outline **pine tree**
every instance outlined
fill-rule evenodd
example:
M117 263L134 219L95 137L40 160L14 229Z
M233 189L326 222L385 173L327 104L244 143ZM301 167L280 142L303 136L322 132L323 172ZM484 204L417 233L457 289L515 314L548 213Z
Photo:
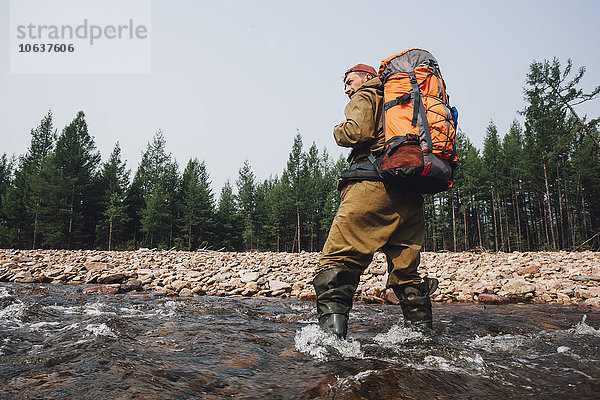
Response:
M520 205L521 194L523 190L523 180L522 180L524 164L523 149L523 129L516 119L510 126L509 132L504 136L502 144L502 151L500 160L507 182L502 188L504 198L508 198L508 203L510 206L509 218L511 222L509 228L508 251L512 250L511 243L514 242L514 246L521 252L524 248L524 238L522 218L526 216L522 212Z
M39 191L44 194L39 210L39 215L38 230L40 238L40 242L44 247L55 248L66 248L68 243L67 238L67 232L65 228L67 221L67 215L66 200L62 189L64 183L58 169L55 161L56 155L52 152L48 157L44 158L39 176Z
M271 249L278 252L285 248L285 228L286 224L285 215L286 206L285 189L280 179L277 176L270 179L263 184L266 192L264 202L267 214L266 229L269 234L271 246L269 246Z
M323 183L322 168L318 150L314 141L307 153L304 154L303 160L302 183L303 201L301 202L303 209L305 232L305 248L312 252L318 245L319 222L323 217L324 208Z
M151 246L166 247L171 248L177 235L175 231L178 217L178 197L180 181L177 163L172 159L171 155L166 153L166 142L160 130L148 144L136 173L127 197L128 213L131 217L134 211L139 217L133 220L134 226L139 222L140 231L145 234L145 243ZM136 231L133 236L138 236ZM152 219L152 215L157 219Z
M146 243L151 247L162 247L166 245L169 231L169 216L167 200L167 193L163 187L162 182L158 182L153 189L145 198L145 205L141 215L141 221L142 230L147 236Z
M208 245L213 238L214 220L214 203L213 196L210 186L209 178L204 162L199 162L197 158L190 159L182 175L181 189L182 211L180 222L181 231L184 234L186 247L189 251L200 246L204 247Z
M238 174L238 178L236 184L238 192L237 197L237 201L239 208L240 215L242 219L243 234L242 234L246 250L255 248L256 238L256 184L254 174L251 169L249 162L245 160L243 165Z
M143 240L141 232L141 219L142 211L145 205L143 188L145 184L142 180L142 176L140 168L138 168L131 183L126 192L124 201L125 205L126 218L128 222L125 225L125 235L129 240L127 248L131 250L139 246L139 245Z
M273 182L271 178L256 184L255 197L255 211L256 237L257 249L265 249L274 250L273 244L276 240L276 236L274 232L270 217L270 208L268 202L269 194L273 189Z
M572 66L572 60L568 59L563 70L558 59L554 58L551 63L548 59L541 62L533 62L527 75L527 83L530 87L525 90L528 101L541 99L564 114L569 112L574 119L570 122L578 127L573 132L581 130L596 146L597 150L600 150L600 140L596 128L600 122L600 117L587 122L579 116L574 107L585 102L597 99L600 94L600 85L596 87L590 92L586 93L578 86L586 71L586 67L580 67L578 71L573 78L567 81L571 75ZM532 111L528 106L526 113Z
M53 126L52 115L50 110L42 119L39 126L31 130L31 138L30 145L26 154L19 158L19 165L15 173L13 184L7 190L6 196L5 213L9 225L16 231L13 235L15 247L23 247L36 248L42 243L39 239L41 211L50 197L42 177L48 175L48 171L43 171L52 167L48 161L56 140L56 131Z
M288 218L294 218L295 224L294 238L292 246L292 251L301 251L302 247L302 231L301 227L306 215L304 215L304 208L306 189L305 183L306 173L306 166L305 155L302 150L303 146L301 135L298 133L295 137L285 170L282 175L282 183L286 188L288 212L286 213Z
M501 186L500 157L502 151L500 138L496 127L491 121L487 128L486 135L484 139L484 145L482 157L483 165L483 178L488 184L488 202L491 206L488 215L491 214L491 220L487 222L492 224L494 250L499 251L504 241L501 220L501 209L498 200L498 191Z
M167 164L167 168L160 182L165 191L166 197L166 203L168 230L168 239L167 237L168 248L176 247L174 240L179 234L177 227L177 223L181 216L181 200L180 195L181 177L179 173L179 167L176 161L174 160Z
M27 154L25 163L28 164L28 180L31 197L27 203L27 209L29 216L33 218L33 240L32 247L35 248L40 244L37 238L39 227L40 212L44 205L46 193L51 189L48 184L49 177L55 172L55 168L49 157L57 138L56 130L53 125L51 110L42 120L39 127L32 134L32 138L29 152ZM44 217L48 219L49 215Z
M56 147L53 160L57 175L53 186L57 193L57 199L60 203L58 207L65 220L64 233L66 240L62 243L52 243L53 247L62 246L69 248L83 248L92 246L94 233L97 222L94 213L98 210L97 205L93 201L93 177L100 161L100 155L96 150L94 139L89 133L84 113L80 111L72 122L64 128L56 143Z
M218 203L217 214L217 225L216 232L218 239L219 246L224 249L230 251L237 250L241 250L243 245L242 237L239 230L241 217L237 207L236 200L231 184L227 180L221 190Z
M125 201L126 192L129 185L129 176L130 172L121 158L121 149L117 141L107 162L103 164L99 177L100 186L103 190L100 202L103 218L96 227L98 242L101 246L107 245L108 250L112 250L115 246L113 244L118 246L128 219Z

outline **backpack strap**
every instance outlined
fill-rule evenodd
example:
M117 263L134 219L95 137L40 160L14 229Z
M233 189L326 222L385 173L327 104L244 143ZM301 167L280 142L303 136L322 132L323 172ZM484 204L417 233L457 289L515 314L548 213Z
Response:
M377 171L379 173L378 163L377 160L370 150L367 150L366 154L369 160L373 166Z
M381 179L377 163L374 163L375 159L373 155L367 150L367 154L369 157L369 161L357 163L352 164L346 169L341 172L341 180L346 183L352 181L360 181L364 180L375 181L380 181Z
M357 148L353 148L348 156L346 160L351 165L354 158L358 153L358 152Z
M413 113L412 126L417 126L418 118L419 114L421 116L422 124L421 128L425 131L425 134L428 146L428 153L432 153L432 139L429 124L427 119L425 107L424 107L421 93L417 79L413 70L408 72L409 77L412 85L414 102L413 105Z
M401 136L396 136L388 140L384 145L384 153L390 156L400 147L404 145L411 144L419 144L419 135L415 134L408 134Z
M399 96L392 100L385 103L384 106L384 111L386 111L390 108L399 104L402 104L411 99L411 92L407 92L400 96Z

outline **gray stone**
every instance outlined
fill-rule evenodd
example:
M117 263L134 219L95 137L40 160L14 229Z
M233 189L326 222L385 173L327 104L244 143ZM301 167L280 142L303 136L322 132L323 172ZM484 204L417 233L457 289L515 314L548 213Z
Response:
M286 291L286 289L277 289L279 290L274 290L269 294L274 297L279 296L285 293Z
M600 298L596 298L589 298L585 300L585 304L590 306L600 308Z
M282 290L286 291L291 290L291 286L289 283L280 281L281 280L270 280L268 281L269 289L274 292Z
M113 274L104 275L100 276L96 281L100 284L104 284L119 283L124 280L127 276L123 273L111 273Z
M258 280L260 276L261 275L257 272L244 272L240 273L240 279L242 283L254 282Z
M244 296L250 296L257 293L259 290L258 284L255 282L248 282L244 287L242 292L240 293Z
M188 281L178 280L173 280L170 284L170 285L175 291L179 292L182 290L190 287L190 283Z
M25 271L21 271L14 275L12 279L14 282L25 283L32 283L36 282L36 279L34 279L30 271L26 270Z
M521 279L512 279L502 286L502 292L505 292L511 295L523 296L528 293L532 293L536 291L536 285Z

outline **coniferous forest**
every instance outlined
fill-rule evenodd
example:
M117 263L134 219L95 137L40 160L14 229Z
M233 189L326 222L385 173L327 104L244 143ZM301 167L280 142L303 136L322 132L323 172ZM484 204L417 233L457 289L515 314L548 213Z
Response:
M132 175L117 142L107 160L102 162L82 111L59 133L50 110L31 132L31 140L26 154L16 157L3 154L0 159L0 248L42 248L128 250L142 247L187 250L206 249L278 251L320 251L340 201L336 186L340 172L348 165L343 157L335 160L312 144L306 151L299 134L295 137L287 163L280 174L263 181L257 180L249 163L244 161L234 182L226 182L218 196L212 191L205 163L193 158L182 168L165 149L166 143L161 132L156 133L148 143L138 167ZM574 71L570 60L563 66L555 60L532 63L526 76L524 126L515 120L507 132L499 132L493 121L488 124L482 149L477 149L469 139L469 132L459 131L456 141L459 159L453 188L447 192L426 196L425 209L427 228L425 251L472 250L512 251L600 249L600 118L590 119L576 113L574 106L595 99L600 93L600 86L588 93L579 88L585 69Z

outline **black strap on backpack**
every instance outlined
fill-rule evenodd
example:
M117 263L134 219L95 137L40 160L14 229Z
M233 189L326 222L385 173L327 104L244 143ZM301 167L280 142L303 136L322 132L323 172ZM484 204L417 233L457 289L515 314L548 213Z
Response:
M403 104L409 100L410 100L411 96L411 92L407 92L400 96L399 96L392 100L385 103L384 106L384 111L386 111L390 108L399 104Z
M417 126L418 117L420 113L422 122L422 126L425 131L428 148L428 153L432 153L432 141L430 129L426 114L426 111L422 99L421 93L417 79L413 70L408 73L413 90L413 95L414 99L413 106L413 113L412 126Z
M378 169L376 165L371 163L376 160L372 154L368 151L369 161L365 162L354 163L348 168L342 171L341 176L342 181L363 181L361 180L377 181L381 180L380 174ZM372 157L373 161L370 161Z

